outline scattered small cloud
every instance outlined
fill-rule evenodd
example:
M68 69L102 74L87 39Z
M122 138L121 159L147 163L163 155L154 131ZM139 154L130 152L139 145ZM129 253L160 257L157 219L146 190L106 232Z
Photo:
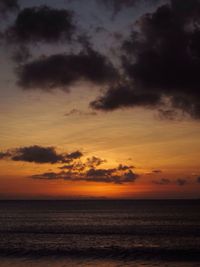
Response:
M118 170L120 171L124 171L134 169L135 167L131 165L131 166L120 164L119 163Z
M167 178L163 178L161 179L152 181L154 182L152 183L159 185L163 185L174 184L180 186L184 186L188 184L189 183L188 179L180 178L179 178L175 180L171 180Z
M154 184L161 185L167 185L171 183L171 180L166 178L161 178L163 179L153 181Z
M107 162L105 159L102 159L98 157L94 156L90 158L87 158L86 165L92 168L99 166Z
M183 186L189 183L188 182L188 181L189 180L180 178L176 180L177 185L182 186Z
M70 153L65 155L65 157L71 161L75 159L78 159L82 157L83 155L83 153L77 150L78 151L72 152Z
M39 164L60 164L61 166L57 167L62 171L58 172L54 172L50 169L46 173L32 175L31 178L35 179L50 180L60 179L72 181L99 182L106 183L123 184L128 183L135 182L139 175L131 170L135 167L120 164L114 168L103 168L99 166L106 164L107 160L94 156L87 158L83 157L85 156L82 152L78 150L68 153L61 153L57 152L55 147L46 147L35 145L32 146L22 147L11 149L4 151L0 152L0 160L10 160L15 161L32 163Z
M68 116L66 117L74 115L87 116L96 116L97 114L97 112L92 111L87 111L89 112L85 111L84 111L77 109L73 109L71 110L66 113L65 112L65 116Z

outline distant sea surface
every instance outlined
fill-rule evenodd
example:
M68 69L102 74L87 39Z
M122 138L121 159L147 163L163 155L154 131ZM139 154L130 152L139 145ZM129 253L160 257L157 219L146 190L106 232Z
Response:
M68 200L66 201L0 201L0 267L76 267L102 266L110 267L121 266L148 267L159 266L166 267L170 266L175 267L200 267L200 200L122 200Z

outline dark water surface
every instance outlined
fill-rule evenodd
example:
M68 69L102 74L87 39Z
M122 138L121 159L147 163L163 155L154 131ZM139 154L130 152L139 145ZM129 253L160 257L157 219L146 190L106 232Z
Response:
M95 200L74 200L72 201L0 201L0 267L26 267L24 266L36 267L53 266L51 267L66 266L105 266L109 267L120 266L144 266L148 267L153 266L160 266L189 267L200 266L200 200L139 200L115 201L103 200L99 201Z

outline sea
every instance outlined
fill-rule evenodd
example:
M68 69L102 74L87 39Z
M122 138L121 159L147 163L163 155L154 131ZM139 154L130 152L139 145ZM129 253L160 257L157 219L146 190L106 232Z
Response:
M0 267L89 267L117 267L121 266L148 267L169 267L200 267L200 200L107 200L102 200L46 200L0 201Z

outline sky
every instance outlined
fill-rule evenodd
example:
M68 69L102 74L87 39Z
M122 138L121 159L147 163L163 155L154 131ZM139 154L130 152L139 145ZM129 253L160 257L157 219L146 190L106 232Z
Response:
M80 0L29 0L0 0L0 55L1 59L0 74L0 199L117 199L200 198L200 74L200 0L185 1L177 0L164 1L160 0L90 0L86 1Z

